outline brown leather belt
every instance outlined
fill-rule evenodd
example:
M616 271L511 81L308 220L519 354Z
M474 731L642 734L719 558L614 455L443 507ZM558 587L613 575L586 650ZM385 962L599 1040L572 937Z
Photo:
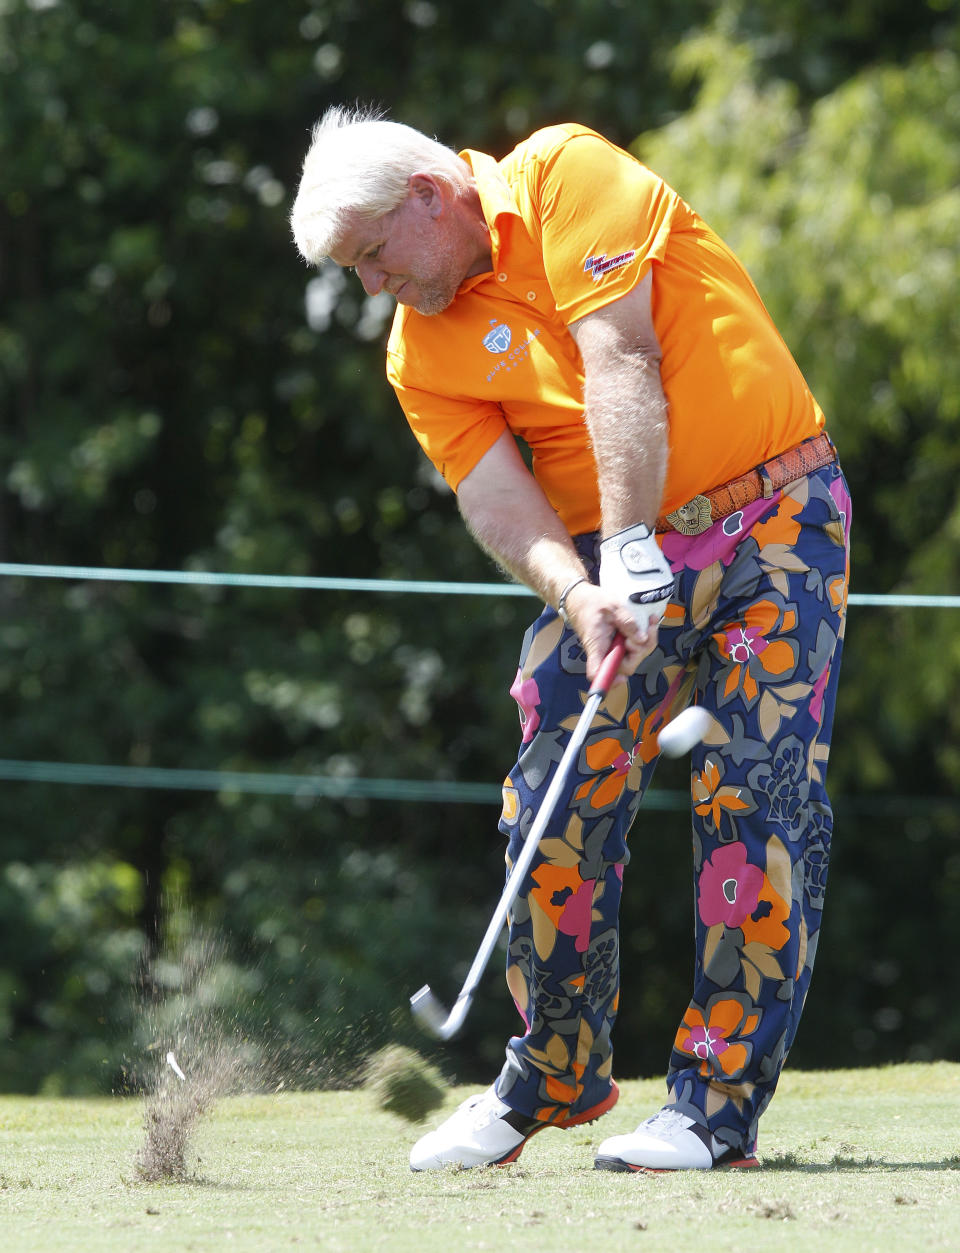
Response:
M769 498L778 490L814 471L837 460L837 452L828 435L824 432L806 440L739 477L694 498L673 512L657 519L656 532L674 530L685 535L700 535L717 521L761 498Z

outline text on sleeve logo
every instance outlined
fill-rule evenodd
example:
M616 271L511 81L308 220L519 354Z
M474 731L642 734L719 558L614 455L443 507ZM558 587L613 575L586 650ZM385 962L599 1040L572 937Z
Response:
M584 272L592 272L592 277L595 282L611 271L629 264L636 256L636 250L631 249L608 258L607 254L591 255L584 262Z

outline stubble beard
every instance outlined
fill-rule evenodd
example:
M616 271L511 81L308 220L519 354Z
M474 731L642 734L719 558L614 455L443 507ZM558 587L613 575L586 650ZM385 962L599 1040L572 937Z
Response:
M434 316L443 312L452 302L455 292L451 294L446 288L442 289L421 288L420 298L413 307L419 313L424 316Z
M448 243L441 246L435 254L429 274L415 280L418 290L418 298L413 307L420 314L426 316L435 316L448 308L455 298L464 276L462 272L462 263L458 260L453 246Z

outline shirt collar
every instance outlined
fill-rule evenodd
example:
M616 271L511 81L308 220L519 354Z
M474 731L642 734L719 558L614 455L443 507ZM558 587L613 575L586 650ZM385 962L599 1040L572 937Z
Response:
M510 187L494 158L482 152L467 149L458 154L470 165L478 191L484 216L490 232L491 248L494 270L497 269L503 238L503 228L508 219L517 219L521 216Z

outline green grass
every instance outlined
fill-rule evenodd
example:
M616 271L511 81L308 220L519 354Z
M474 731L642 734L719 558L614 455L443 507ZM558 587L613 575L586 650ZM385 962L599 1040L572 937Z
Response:
M238 1097L222 1101L201 1121L191 1142L193 1179L184 1183L138 1183L134 1161L143 1140L143 1103L133 1099L76 1100L0 1097L0 1243L9 1251L271 1250L302 1247L327 1250L456 1251L461 1249L634 1251L775 1249L928 1251L960 1248L960 1065L939 1063L842 1072L787 1073L761 1128L762 1171L635 1176L592 1171L592 1150L603 1136L630 1128L660 1105L661 1081L627 1082L618 1108L595 1126L540 1134L513 1167L413 1175L407 1167L407 1150L421 1130L377 1109L366 1091ZM445 1111L468 1093L460 1088L450 1093Z

